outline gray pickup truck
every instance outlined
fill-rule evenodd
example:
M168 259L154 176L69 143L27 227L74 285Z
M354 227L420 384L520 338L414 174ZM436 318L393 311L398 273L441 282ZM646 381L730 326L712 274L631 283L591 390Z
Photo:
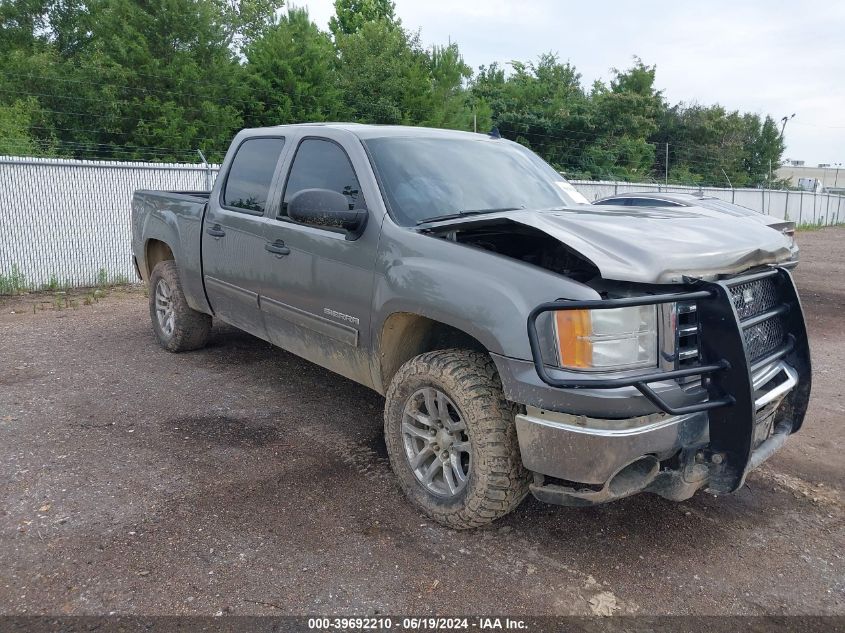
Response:
M245 130L235 137L211 192L137 191L132 204L133 257L140 277L149 283L151 324L162 346L173 353L203 347L214 317L384 394L384 434L392 467L408 499L434 520L459 529L483 525L513 510L529 492L543 501L566 505L600 504L646 490L676 501L688 498L703 486L722 493L739 489L749 471L774 453L803 422L810 392L811 367L803 313L789 269L793 259L788 238L754 221L674 210L590 206L554 169L521 145L490 135L430 129L316 123Z

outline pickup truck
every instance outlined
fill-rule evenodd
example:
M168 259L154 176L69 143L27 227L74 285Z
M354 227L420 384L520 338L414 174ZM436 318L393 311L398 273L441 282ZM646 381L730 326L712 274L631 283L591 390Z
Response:
M377 391L385 397L384 435L391 466L406 497L430 518L455 529L482 526L512 511L530 492L541 501L573 506L608 502L643 491L682 501L702 488L731 493L742 486L748 472L773 454L802 424L810 395L811 365L803 313L790 271L792 254L787 236L748 219L697 214L692 209L592 207L554 169L522 145L491 135L421 128L343 124L305 124L242 130L234 139L211 192L136 191L132 204L132 251L138 274L148 283L151 324L162 347L175 353L203 347L216 318Z

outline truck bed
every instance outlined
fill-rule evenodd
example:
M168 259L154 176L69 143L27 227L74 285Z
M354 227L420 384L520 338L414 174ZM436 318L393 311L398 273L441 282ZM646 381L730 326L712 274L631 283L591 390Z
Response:
M205 312L209 310L202 283L201 255L200 251L202 224L210 195L210 191L184 191L138 190L133 195L131 216L132 236L132 250L136 258L142 276L146 278L152 272L146 261L149 243L155 241L171 245L178 262L180 276L187 301L192 308Z

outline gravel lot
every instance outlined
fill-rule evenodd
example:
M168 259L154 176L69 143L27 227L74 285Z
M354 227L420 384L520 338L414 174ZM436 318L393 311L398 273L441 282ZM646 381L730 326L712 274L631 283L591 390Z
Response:
M86 306L83 292L65 301L42 295L0 301L0 612L39 614L431 614L504 613L515 614L845 614L845 536L842 493L845 488L843 373L845 369L845 228L799 234L803 260L796 274L807 312L814 356L814 393L805 427L735 495L717 498L704 492L679 505L648 494L591 509L565 509L527 500L516 513L484 530L455 533L424 520L404 501L390 472L382 438L382 399L376 394L231 328L217 327L211 346L200 352L172 356L158 347L150 329L145 297L140 291L111 290L105 298Z

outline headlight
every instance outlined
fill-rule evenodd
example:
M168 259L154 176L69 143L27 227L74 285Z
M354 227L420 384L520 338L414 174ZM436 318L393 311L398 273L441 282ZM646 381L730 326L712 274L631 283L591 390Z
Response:
M560 365L566 368L588 370L621 370L656 366L658 345L656 305L592 310L582 309L557 311L553 313Z

